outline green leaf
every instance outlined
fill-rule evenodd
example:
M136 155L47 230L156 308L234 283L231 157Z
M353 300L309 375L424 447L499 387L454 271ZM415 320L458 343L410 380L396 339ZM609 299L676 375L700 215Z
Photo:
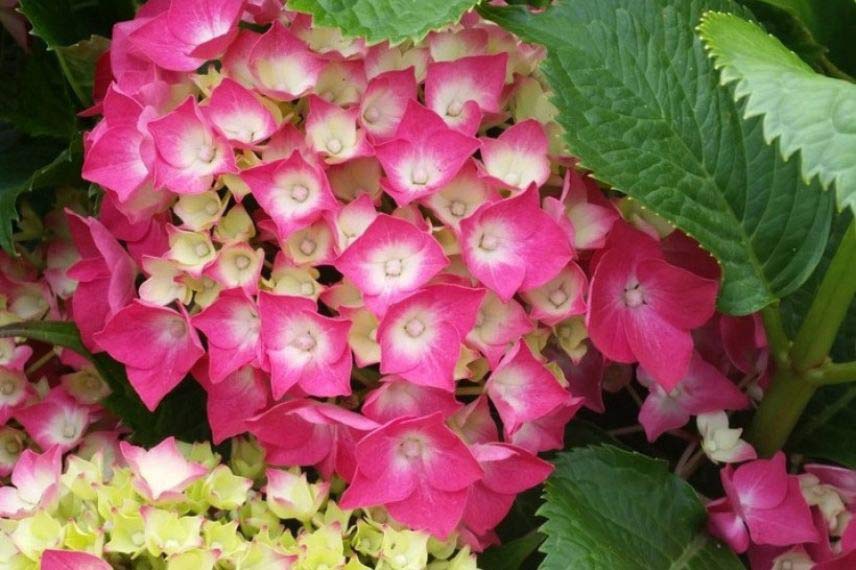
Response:
M318 25L339 28L346 37L362 37L370 44L388 40L394 44L410 39L418 40L422 38L430 31L457 22L463 14L477 4L479 0L291 0L288 4L291 9L312 14L314 23Z
M22 337L72 350L90 361L111 389L111 394L102 401L103 405L133 430L132 439L143 445L153 445L170 435L178 436L187 441L210 439L205 414L205 395L201 387L195 382L185 382L165 398L154 412L149 411L129 383L124 367L104 353L94 355L86 348L74 323L54 321L32 321L11 324L0 327L0 337Z
M69 84L83 106L91 106L96 63L101 55L109 48L109 40L100 36L91 36L90 38L67 47L57 47L55 51L63 71Z
M853 40L852 31L856 25L856 3L852 0L754 0L750 5L756 14L762 11L757 8L756 4L765 4L786 13L803 27L812 40L825 47L821 48L824 56L829 57L833 64L852 74L856 72L856 44Z
M499 546L488 549L480 555L478 561L479 567L492 570L517 570L523 568L523 565L542 543L546 537L542 534L534 531L520 538L506 542Z
M801 182L797 160L783 161L777 148L765 143L760 120L742 120L742 110L727 91L719 88L717 76L693 30L704 12L711 9L741 10L735 3L728 0L580 0L558 4L539 14L524 9L481 7L483 14L530 41L542 42L549 51L542 68L552 87L569 148L598 179L628 194L693 237L719 260L724 270L719 302L720 311L735 314L748 314L797 289L808 277L821 255L828 235L833 203L829 195Z
M109 37L114 22L132 19L135 13L133 0L20 0L19 9L28 19L32 27L32 34L40 38L51 48L70 46L88 38L94 34Z
M736 82L735 99L746 98L746 117L763 116L765 138L769 141L776 139L785 158L800 150L803 176L807 179L817 176L825 188L835 184L839 208L856 208L856 85L846 81L819 75L777 39L766 33L757 25L730 14L710 13L705 15L698 30L721 71L721 84Z
M739 558L704 532L705 509L690 485L669 472L666 463L643 455L609 446L582 448L560 455L555 462L556 470L546 484L546 502L538 513L548 519L542 530L548 535L542 547L547 556L540 570L565 570L575 568L622 570L677 569L692 570L726 570L743 568Z

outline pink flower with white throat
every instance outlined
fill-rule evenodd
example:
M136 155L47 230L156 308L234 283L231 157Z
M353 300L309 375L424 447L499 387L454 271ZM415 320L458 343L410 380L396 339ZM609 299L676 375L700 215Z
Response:
M555 376L535 357L527 344L523 341L518 341L517 345L508 352L488 380L486 386L488 395L497 409L505 427L507 434L512 435L523 423L540 418L566 403L570 396L569 392L561 386Z
M370 154L372 149L367 142L365 132L356 128L358 112L356 108L344 109L336 105L332 104L317 96L309 96L309 111L306 121L306 133L308 142L311 148L321 155L328 164L338 164L359 156Z
M389 305L409 295L425 284L444 268L448 263L440 245L432 236L406 221L381 213L363 234L351 244L335 263L336 268L355 284L363 294L367 306L380 317Z
M377 76L370 81L360 103L360 122L364 129L372 136L374 141L379 141L393 137L404 115L410 101L416 101L417 85L413 69L409 68L401 71L388 71Z
M23 372L6 366L0 366L0 425L5 425L17 409L26 402L28 396L33 394L32 389L27 378Z
M637 379L650 390L640 410L639 419L645 430L648 441L655 441L663 432L681 427L690 420L690 416L724 409L731 410L743 409L749 405L749 400L733 383L711 364L702 359L698 353L694 353L687 373L671 390L667 390L655 381L641 365L637 370Z
M491 368L495 368L504 354L520 337L533 329L533 324L527 315L523 307L513 298L504 303L493 291L488 291L479 310L474 327L466 338L467 344L477 349L486 357Z
M237 172L233 151L225 140L215 133L204 117L194 98L188 98L184 103L167 115L149 123L148 127L152 135L157 153L157 160L155 174L156 182L179 194L199 194L210 189L216 175Z
M226 78L215 88L211 95L207 106L202 107L202 112L217 132L235 146L251 148L271 137L277 128L274 118L269 110L248 90L235 81Z
M801 493L798 477L787 474L785 454L778 452L769 460L759 459L742 465L736 469L728 464L720 473L726 497L712 502L707 506L709 515L708 528L713 535L723 540L734 550L739 553L745 552L751 542L760 545L788 546L803 543L814 543L820 539L812 520L811 512Z
M123 442L119 444L122 455L134 474L134 483L139 492L152 501L164 500L183 497L182 493L191 483L207 474L209 470L202 465L188 461L178 448L174 437L170 437L149 450Z
M168 308L150 305L136 300L116 314L95 337L97 344L117 360L126 365L130 382L148 408L153 411L165 395L178 385L194 364L205 353L182 305L180 313Z
M248 63L257 87L260 91L271 98L283 101L290 101L299 97L313 88L325 63L308 49L307 45L277 21L257 40L249 54Z
M240 290L233 289L222 292L214 303L201 312L193 316L192 321L193 325L205 333L208 343L209 376L212 383L217 384L244 365L251 364L261 366L264 361L264 351L261 341L261 324L258 308L250 297Z
M550 162L547 154L549 144L543 126L532 118L514 125L506 130L497 138L481 138L481 154L486 173L500 185L523 191L533 184L538 187L546 182L550 174Z
M435 112L451 127L467 135L475 134L481 122L483 113L498 113L501 109L501 98L505 80L508 57L506 52L492 55L480 55L460 58L453 61L435 62L428 65L425 86L425 94L426 106Z
M474 326L480 304L485 294L484 289L474 289L453 285L439 284L427 287L391 306L378 327L378 341L381 347L380 369L383 374L397 374L414 383L454 391L454 369L460 354L462 341Z
M316 220L326 211L335 210L338 205L323 171L305 160L296 150L287 159L269 162L241 172L241 178L249 187L263 209L271 218L276 225L278 236L282 241L296 231L309 225Z
M531 305L531 316L543 323L549 325L555 325L571 316L584 314L586 310L585 294L588 288L588 280L582 269L572 261L568 266L560 271L558 275L548 282L541 286L523 293L522 297Z
M21 518L30 514L53 503L58 497L62 464L62 451L57 447L52 447L40 455L28 449L23 451L16 463L11 474L11 480L12 486L0 487L0 517L13 518Z
M462 237L461 242L463 257L470 272L504 301L508 301L518 290L529 290L543 285L555 277L571 260L572 252L568 239L557 224L540 208L538 192L534 186L517 196L484 205L471 216L461 222Z
M278 296L262 292L259 297L259 309L262 316L261 325L263 343L270 363L272 388L274 399L279 399L295 385L308 394L323 397L351 394L350 377L352 366L352 355L346 339L351 323L346 319L326 317L319 314L315 302L303 297Z
M402 206L430 194L450 181L478 148L478 140L448 127L436 113L423 107L414 101L410 101L393 139L375 147L376 154L386 174L385 189L395 200L398 205Z
M440 411L446 418L458 411L462 406L452 393L445 390L417 384L409 382L398 376L388 376L381 379L381 385L367 394L362 407L362 413L372 420L383 423L405 416L415 417L427 415Z
M471 486L483 477L483 471L471 452L460 438L445 425L441 412L427 416L393 420L366 436L356 446L357 469L353 480L339 502L342 507L348 509L384 505L392 517L411 528L425 530L442 539L449 535L462 519Z
M599 260L591 281L587 322L590 337L598 349L611 360L623 363L640 362L652 377L667 390L674 388L687 373L693 353L693 341L689 331L704 324L714 313L718 284L715 280L707 279L663 261L657 242L644 234L620 224L613 231L616 241Z
M56 387L41 401L16 412L15 417L24 427L30 437L44 450L55 446L64 452L74 448L81 440L91 420L89 408L80 404L60 387Z

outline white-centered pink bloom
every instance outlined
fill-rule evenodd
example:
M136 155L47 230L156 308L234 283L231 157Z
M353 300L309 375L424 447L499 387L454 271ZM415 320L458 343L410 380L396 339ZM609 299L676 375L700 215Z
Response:
M335 210L338 205L323 171L305 160L301 154L295 151L287 159L269 162L241 172L241 178L249 187L261 206L275 223L279 239L284 240L296 231L309 225L316 220L326 211Z
M13 415L17 409L26 403L28 397L33 394L29 381L23 372L7 366L0 366L0 425L5 425Z
M325 478L330 478L334 472L348 482L352 479L356 465L354 455L354 447L366 434L379 427L378 423L361 415L336 406L307 399L297 399L276 405L247 422L248 429L261 443L266 451L266 461L270 464L280 466L316 466Z
M179 194L198 194L210 189L216 176L221 174L237 172L233 151L225 139L221 138L207 122L194 99L189 98L171 113L149 123L148 127L152 135L157 153L155 172L156 182Z
M363 294L366 305L379 316L383 314L389 305L409 295L425 284L447 265L448 261L439 244L432 236L406 221L381 213L360 237L355 240L335 262L336 268L355 284Z
M456 400L455 395L446 390L412 383L398 376L387 376L382 378L380 386L372 391L366 396L362 408L362 413L367 417L380 423L384 423L405 416L415 417L428 415L435 412L441 412L445 418L450 416L462 408L463 404Z
M491 368L495 368L504 354L520 337L533 329L533 324L522 307L514 298L504 302L492 291L488 291L482 302L474 327L466 337L466 343L478 350L486 357Z
M549 196L544 199L544 208L559 224L564 229L576 250L604 248L606 238L619 216L615 208L605 199L600 190L591 178L569 168L566 172L561 198Z
M345 109L316 96L310 96L308 100L309 110L306 122L306 135L309 146L330 164L341 163L356 157L371 154L371 148L366 139L366 132L357 128L358 108Z
M340 254L344 251L358 238L363 234L379 215L369 194L363 194L341 208L336 214L333 224L336 229L336 240L337 250Z
M487 393L500 415L507 433L511 435L525 422L536 420L565 404L570 396L569 392L561 386L555 376L534 355L526 343L520 340L504 357L487 381Z
M217 444L248 431L247 420L253 417L266 407L270 399L269 381L261 370L252 366L245 366L231 373L216 384L209 379L207 369L198 370L198 365L193 372L195 378L202 384L206 391L206 415L212 431L212 441Z
M468 161L451 181L423 200L424 205L428 206L442 222L459 233L461 221L470 216L484 204L490 202L494 202L499 199L499 195L478 173L476 165L473 161Z
M417 85L413 69L409 68L404 70L388 71L377 76L370 81L363 96L360 101L360 109L359 116L361 125L372 136L374 140L379 142L394 136L410 102L416 101Z
M271 113L252 92L231 79L225 78L212 92L207 106L201 108L203 114L218 133L235 146L240 147L252 148L271 137L277 128L276 121Z
M353 480L341 498L340 505L347 509L384 505L392 517L412 528L425 530L442 539L449 535L462 519L471 486L483 477L483 471L467 446L444 422L440 412L423 417L395 419L366 436L356 445L356 471Z
M292 388L298 386L307 394L324 397L351 394L350 377L352 366L352 355L346 339L351 324L347 319L326 317L319 314L315 303L304 297L278 296L263 292L259 296L259 308L261 315L262 340L270 363L273 397L278 400Z
M392 139L375 147L376 156L381 163L387 176L384 188L395 200L397 204L401 206L428 195L449 182L478 148L478 140L452 129L435 113L411 100Z
M249 68L255 81L256 87L264 94L274 99L285 101L290 101L299 97L313 88L325 62L310 50L306 44L277 21L258 39L251 49L247 58Z
M547 325L555 325L571 316L586 314L586 302L585 298L588 288L588 280L582 269L575 262L570 262L568 266L561 270L553 279L538 287L522 293L523 299L531 305L531 317Z
M453 61L436 61L428 65L425 83L425 94L426 106L442 118L451 127L467 135L476 134L484 113L498 113L501 109L501 98L506 76L508 56L504 53L490 55L479 55L457 59Z
M148 408L153 411L165 395L178 385L194 364L205 352L183 306L180 313L164 307L149 305L136 300L114 315L102 331L95 335L96 344L126 366L129 380Z
M461 343L475 324L479 307L485 294L484 289L474 289L455 285L439 284L429 286L390 306L378 328L377 336L381 349L380 369L383 374L396 374L414 383L454 391L454 368L461 352Z
M461 222L462 235L461 240L463 257L470 272L506 302L519 290L535 289L553 279L571 260L572 252L568 239L559 226L540 207L538 193L534 186L517 196L484 205L471 216Z
M169 437L149 450L123 442L119 444L122 455L134 474L134 483L138 491L149 500L154 501L183 498L182 492L192 483L207 474L209 469L200 464L188 461L178 448L174 437Z
M547 155L549 144L543 126L532 118L514 125L506 130L497 138L481 138L481 156L487 174L499 184L522 191L534 184L538 188L546 182L550 174L550 163Z
M264 351L261 340L261 322L258 308L252 299L242 291L233 289L221 292L216 301L192 318L193 325L205 334L208 342L208 373L211 383L217 384L242 367L249 364L259 367L264 363Z
M73 398L60 386L52 389L42 401L21 409L15 413L15 417L24 427L30 437L43 449L48 449L55 446L64 452L76 447L82 438L91 420L89 407L79 403Z
M11 475L12 486L0 487L0 516L13 519L25 517L40 509L53 504L58 498L60 479L62 468L62 450L57 447L53 447L40 454L28 449L24 450L16 462Z

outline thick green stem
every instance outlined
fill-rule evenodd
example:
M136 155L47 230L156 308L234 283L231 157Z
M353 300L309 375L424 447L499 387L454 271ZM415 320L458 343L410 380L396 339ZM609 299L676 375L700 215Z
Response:
M770 456L783 447L809 401L817 388L816 384L809 383L805 378L796 374L791 370L782 367L775 375L753 419L748 436L760 456L765 457Z
M815 297L795 339L791 354L792 365L796 370L805 371L824 364L856 291L856 220L847 229L822 281Z
M829 352L856 292L856 222L851 222L824 276L806 316L786 357L778 354L785 342L777 307L769 307L763 315L772 350L776 356L777 370L751 424L748 437L761 456L769 456L783 447L815 391L823 382L824 371L832 369L837 378L851 374L851 369L834 368L827 363Z
M809 372L809 380L819 385L837 384L853 382L856 382L856 362L851 361L843 363L830 363L818 369Z

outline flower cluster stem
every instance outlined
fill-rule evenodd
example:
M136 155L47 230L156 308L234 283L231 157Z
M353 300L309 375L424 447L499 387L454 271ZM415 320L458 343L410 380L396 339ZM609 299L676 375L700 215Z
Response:
M856 294L856 222L851 222L826 272L803 322L792 344L787 341L777 307L770 306L762 314L776 365L776 371L769 387L753 419L748 436L761 456L769 456L783 447L817 388L823 384L856 380L856 362L837 365L827 363L829 353L839 329Z

